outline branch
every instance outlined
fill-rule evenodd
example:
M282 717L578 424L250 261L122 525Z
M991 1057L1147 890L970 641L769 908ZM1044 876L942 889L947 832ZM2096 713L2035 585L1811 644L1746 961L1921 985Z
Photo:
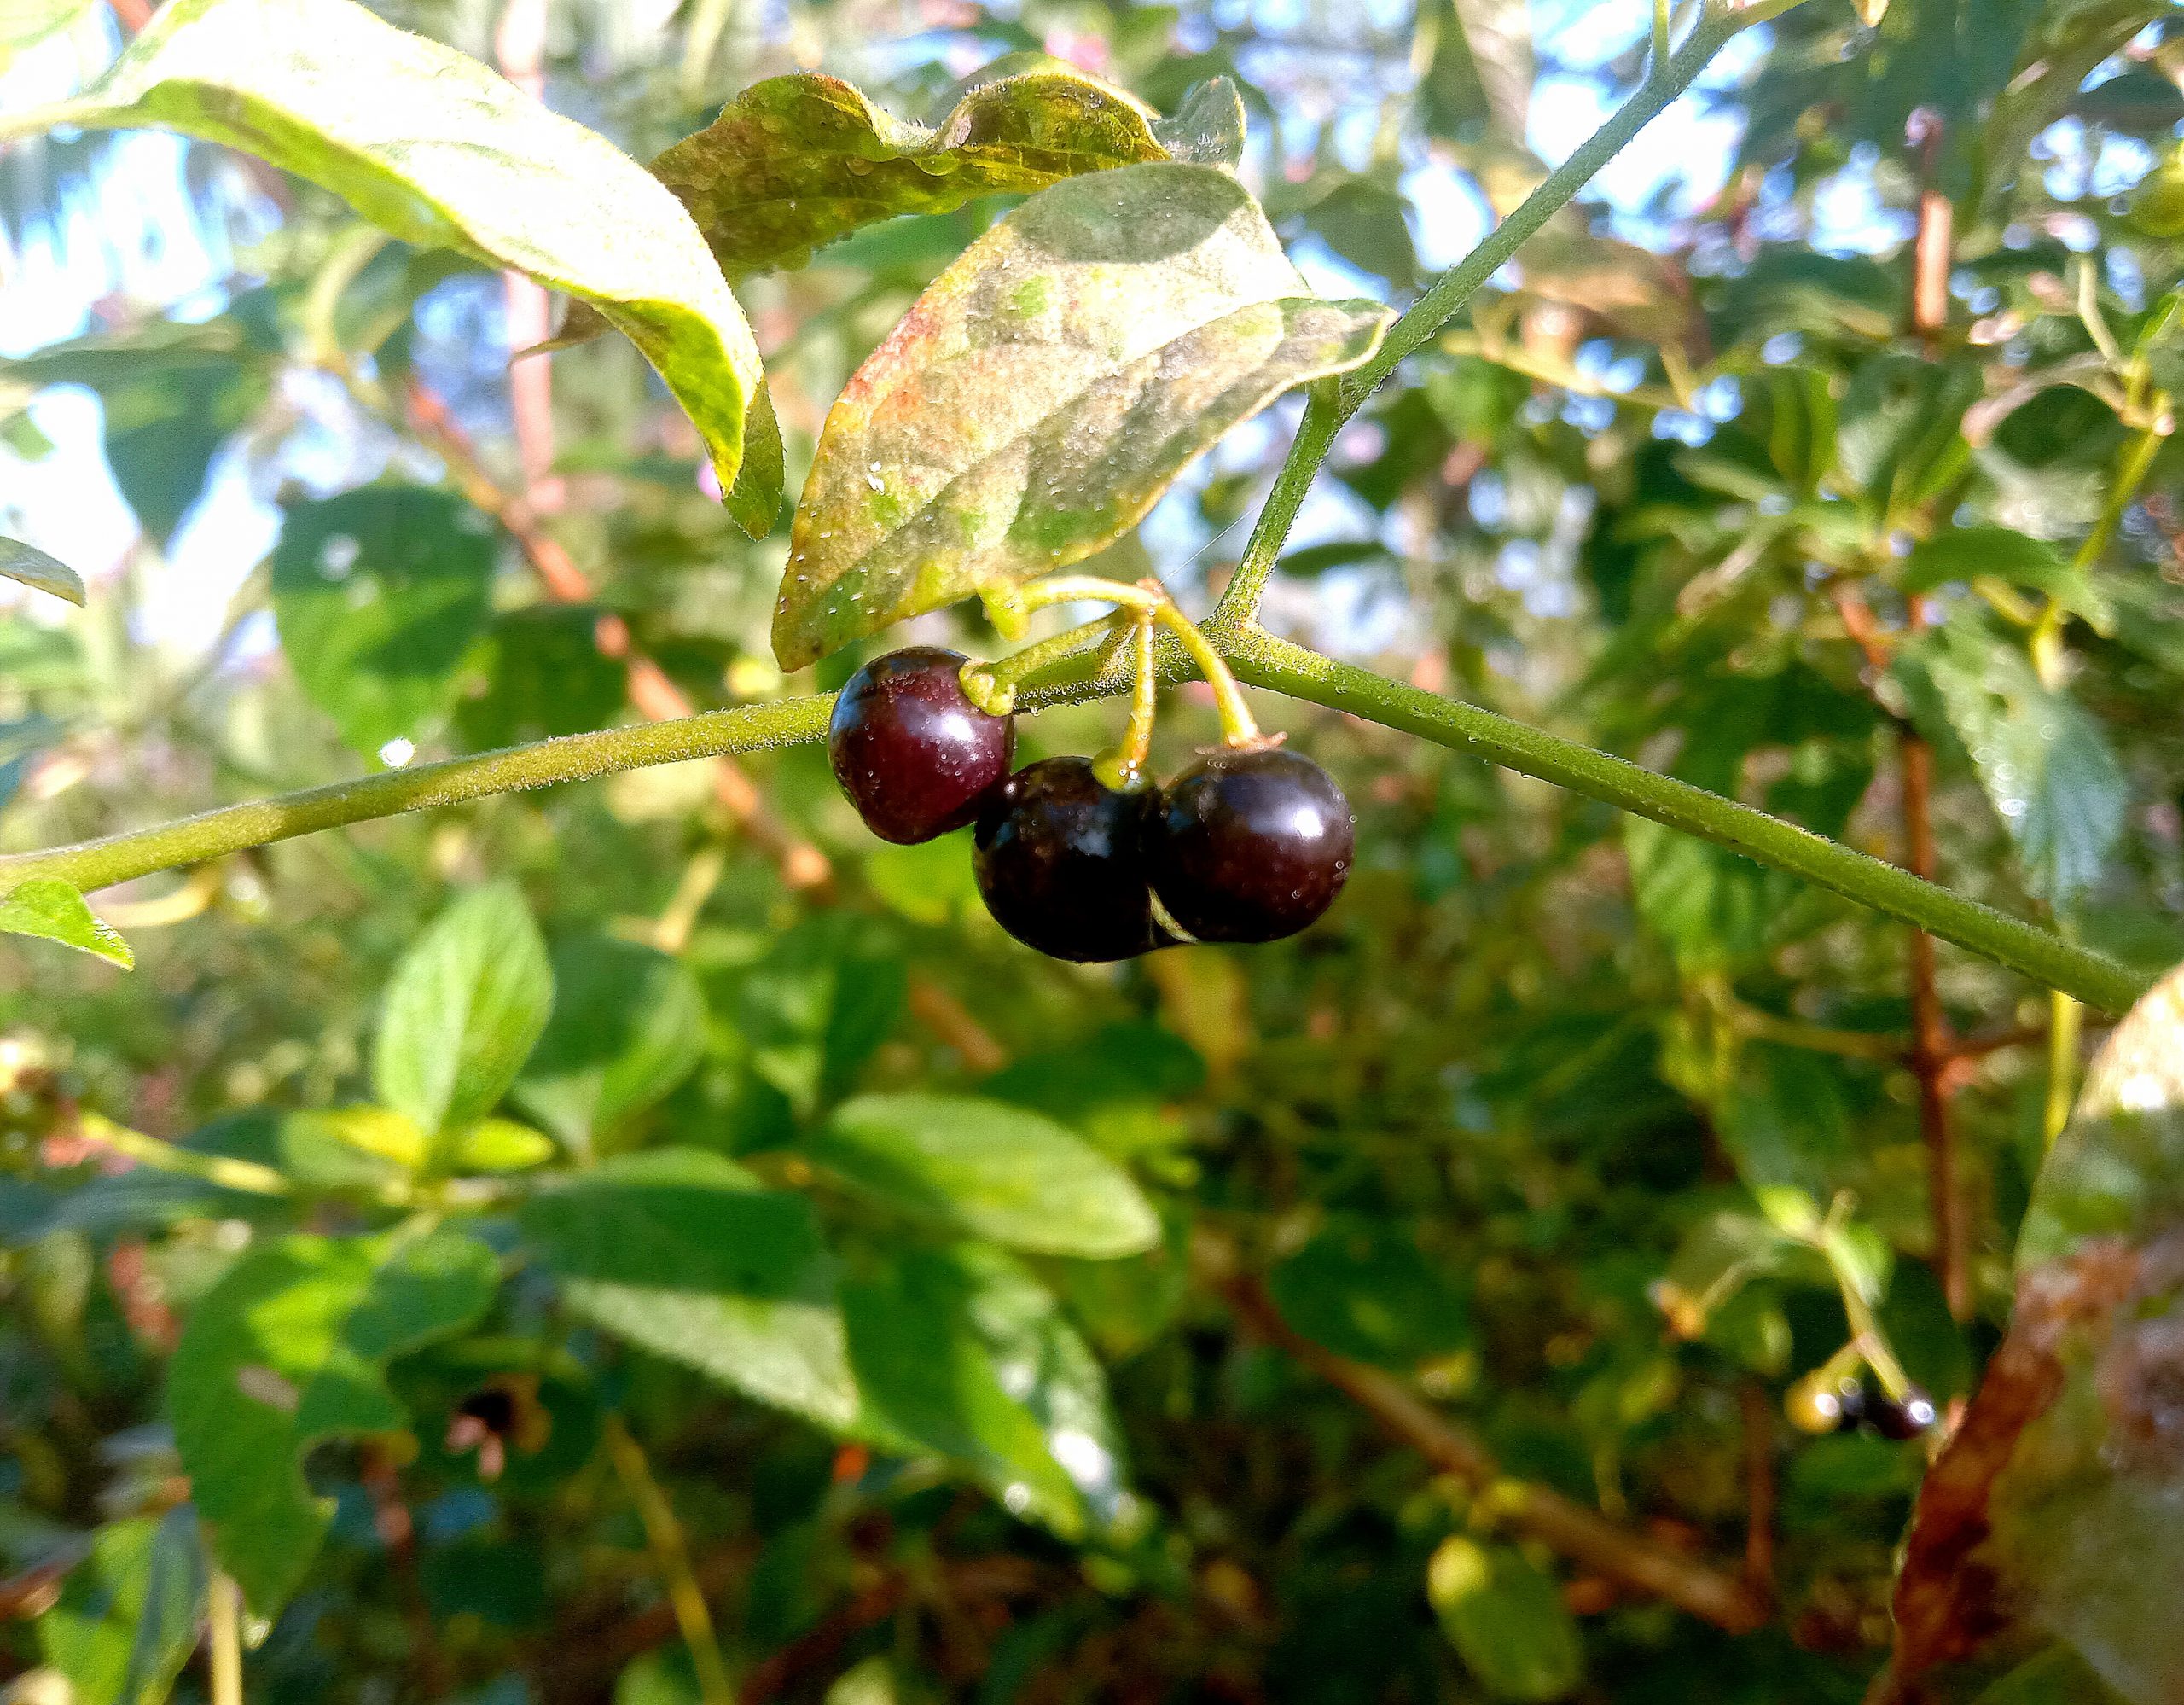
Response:
M1664 1548L1548 1487L1507 1479L1495 1459L1475 1437L1449 1423L1395 1376L1333 1353L1294 1332L1279 1314L1259 1281L1240 1277L1223 1288L1240 1319L1352 1398L1391 1434L1477 1493L1490 1494L1494 1511L1513 1528L1544 1544L1586 1569L1649 1597L1658 1597L1732 1633L1748 1632L1763 1624L1769 1613L1763 1597L1747 1583L1687 1556Z
M1726 847L1764 866L1797 876L2109 1012L2124 1013L2151 985L2139 972L1900 869L1754 809L1546 731L1329 659L1250 626L1209 627L1207 632L1240 679L1456 749ZM666 722L580 735L365 777L206 812L171 824L49 851L0 858L0 893L31 877L57 877L88 890L322 829L653 765L814 742L824 736L831 700L812 695ZM1079 701L1118 691L1122 684L1104 675L1041 693L1040 702ZM1170 654L1163 666L1176 678L1179 658Z

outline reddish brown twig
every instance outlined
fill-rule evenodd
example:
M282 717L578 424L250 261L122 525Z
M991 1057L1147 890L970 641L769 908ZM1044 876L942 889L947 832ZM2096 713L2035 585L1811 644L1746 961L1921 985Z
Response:
M1754 1378L1743 1381L1740 1391L1745 1461L1747 1518L1744 1579L1753 1592L1772 1600L1774 1592L1774 1522L1777 1498L1774 1470L1775 1405L1764 1385Z
M413 375L404 393L413 428L444 461L452 480L469 502L494 518L515 541L550 596L563 602L588 602L594 594L590 582L559 541L545 530L531 503L504 491L486 472L468 439L441 399ZM777 820L747 775L729 758L711 759L716 798L752 841L775 856L792 887L822 889L831 881L831 866L824 853ZM656 662L635 650L627 624L612 613L600 616L594 632L601 654L626 665L631 703L649 720L677 720L694 714L694 707Z
M1495 1514L1515 1530L1542 1542L1582 1568L1644 1596L1658 1597L1730 1632L1747 1632L1763 1625L1769 1615L1766 1600L1751 1584L1694 1557L1667 1548L1545 1487L1507 1480L1496 1459L1476 1438L1444 1418L1400 1379L1380 1369L1350 1360L1301 1336L1283 1321L1261 1282L1239 1277L1223 1287L1240 1320L1348 1394L1387 1429L1441 1469L1482 1493L1491 1491Z

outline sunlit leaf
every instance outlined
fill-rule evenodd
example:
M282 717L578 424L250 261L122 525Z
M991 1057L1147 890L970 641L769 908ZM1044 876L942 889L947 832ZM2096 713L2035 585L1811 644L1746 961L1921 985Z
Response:
M1065 1127L1025 1108L970 1098L903 1095L862 1097L840 1107L822 1131L807 1140L806 1150L863 1195L902 1212L1035 1253L1097 1258L1141 1253L1159 1242L1159 1221L1127 1173Z
M2021 647L1990 634L1983 625L1959 615L1937 631L1922 655L1948 723L1970 754L1982 785L2018 849L2029 887L2059 907L2066 905L2098 881L2123 829L2129 786L2099 723L2066 691L2043 684Z
M450 905L407 951L387 985L372 1063L374 1086L380 1099L428 1134L460 1130L489 1114L513 1083L548 1020L555 988L545 949L520 893L511 883L498 882L468 893Z
M16 539L0 536L0 576L64 599L80 607L86 602L86 591L81 577L73 569L42 550Z
M858 372L829 413L799 509L773 637L784 666L802 666L849 641L993 585L1018 581L1088 557L1136 524L1188 461L1287 388L1366 360L1391 316L1374 303L1319 301L1282 253L1257 203L1223 171L1154 163L1069 180L1040 193L991 230L942 276Z
M978 83L933 126L891 116L847 82L819 73L769 78L742 91L711 125L660 154L651 169L688 208L730 278L799 262L816 247L868 224L903 213L941 213L984 195L1030 192L1082 173L1168 159L1233 166L1243 145L1244 113L1234 85L1223 79L1194 90L1174 119L1164 121L1133 95L1066 65L1054 63Z
M557 943L552 955L555 991L554 1012L526 1065L515 1092L520 1102L565 1139L579 1146L653 1104L674 1089L696 1064L705 1048L706 1016L705 998L691 973L678 961L650 947L597 935L584 935Z
M244 149L340 195L367 218L420 247L455 248L488 264L521 271L595 307L650 359L702 434L737 522L756 535L768 531L779 506L778 434L759 423L760 363L746 322L688 217L655 180L598 136L526 96L485 66L439 44L394 29L349 0L171 0L88 94L48 110L52 122L94 128L161 126Z
M804 1197L766 1188L725 1157L700 1150L669 1148L630 1154L558 1178L525 1202L519 1216L525 1237L540 1249L572 1312L643 1349L682 1363L750 1395L828 1425L845 1426L857 1411L831 1264Z
M92 1539L90 1555L68 1574L58 1602L36 1622L39 1646L46 1663L68 1679L76 1705L161 1705L197 1641L200 1603L204 1589L203 1557L195 1512L186 1504L160 1516L136 1516L102 1526Z
M1513 1547L1484 1545L1461 1533L1444 1539L1428 1562L1426 1593L1445 1634L1483 1687L1495 1698L1521 1702L1556 1700L1574 1690L1583 1676L1583 1650L1581 1636L1554 1582Z
M284 653L307 695L334 719L347 744L365 755L377 754L392 739L427 736L456 702L461 668L485 620L497 551L489 521L450 493L406 486L376 486L289 505L271 564L272 605Z
M1929 592L1956 580L1975 585L1984 578L2052 596L2103 634L2111 631L2115 611L2082 571L2075 567L2053 544L2004 527L1950 527L1915 545L1906 562L1900 585L1905 592Z
M78 890L59 878L36 878L22 883L0 896L0 932L44 938L105 959L126 969L134 969L134 954L118 933L94 914Z
M389 1359L470 1325L490 1304L498 1277L495 1257L482 1242L445 1231L419 1237L288 1237L251 1249L192 1311L172 1360L166 1407L215 1557L240 1585L253 1613L273 1616L298 1587L332 1520L333 1502L315 1496L303 1478L303 1455L317 1440L399 1429L409 1418L382 1379Z

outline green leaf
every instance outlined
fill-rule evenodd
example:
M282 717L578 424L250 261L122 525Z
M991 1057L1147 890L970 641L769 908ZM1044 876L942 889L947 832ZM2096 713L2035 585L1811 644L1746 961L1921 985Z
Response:
M0 895L0 932L45 938L107 960L127 970L134 968L133 952L115 930L96 917L78 889L59 878L33 878Z
M688 1076L705 1050L707 1023L705 998L694 976L680 962L653 948L601 935L584 935L558 942L552 953L555 1008L514 1090L518 1100L565 1141L579 1148L659 1101Z
M271 371L261 359L215 364L186 360L149 363L144 370L99 387L104 413L106 455L118 486L147 535L165 544L202 492L213 462L229 437L255 416L271 393Z
M571 1312L630 1343L692 1367L755 1398L830 1426L848 1425L857 1409L829 1260L804 1197L764 1188L752 1175L723 1157L700 1149L667 1148L622 1156L555 1180L524 1202L518 1213L521 1230L559 1279Z
M59 597L81 607L86 602L86 589L81 578L76 572L48 554L19 540L0 535L0 576Z
M1014 583L1085 558L1127 532L1192 458L1291 387L1356 366L1371 355L1392 315L1374 303L1318 301L1283 253L1257 203L1228 175L1213 167L1152 163L1069 180L1041 192L998 224L944 271L853 378L828 416L797 515L773 635L783 666L799 667L852 640L993 585Z
M1362 1219L1326 1230L1275 1267L1269 1277L1269 1289L1283 1318L1298 1331L1345 1357L1405 1371L1465 1347L1472 1340L1467 1296L1446 1272L1429 1260L1407 1231Z
M4 70L13 53L68 27L91 9L92 0L0 0L0 70Z
M331 1521L332 1503L313 1496L303 1476L303 1455L315 1441L339 1435L400 1430L409 1419L382 1379L392 1358L466 1328L485 1312L497 1284L497 1263L485 1245L451 1231L417 1237L335 1238L293 1236L246 1254L193 1310L173 1358L166 1397L167 1417L216 1557L237 1581L255 1615L275 1615L298 1586Z
M306 695L334 719L346 743L369 757L395 738L426 736L456 703L462 666L485 620L497 550L486 517L452 495L417 487L386 485L290 506L271 562L272 604L284 652Z
M1931 591L1955 581L1974 585L1984 578L2050 596L2104 635L2113 631L2115 609L2081 570L2076 568L2052 544L2004 527L1951 527L1914 546L1898 584L1908 593Z
M419 247L454 248L491 265L514 268L594 306L640 348L698 426L739 525L762 536L779 509L779 436L759 410L760 363L746 323L691 220L659 183L600 137L523 95L485 66L439 44L392 28L350 0L171 0L87 95L49 109L51 122L94 128L160 126L243 149L340 195L367 218Z
M1192 90L1174 121L1164 121L1134 96L1068 66L1052 61L1038 68L980 81L933 127L892 117L846 81L815 73L774 77L752 85L726 105L712 124L659 155L650 168L688 209L729 278L804 261L813 249L862 226L900 214L947 212L980 195L1034 191L1082 173L1169 159L1233 166L1243 147L1244 114L1234 85L1223 78Z
M1486 1547L1465 1535L1454 1535L1443 1541L1428 1562L1427 1594L1444 1633L1478 1681L1494 1697L1522 1702L1551 1702L1573 1691L1583 1678L1583 1650L1579 1632L1554 1583L1512 1547Z
M932 1451L961 1465L1014 1512L1072 1538L1114 1513L1121 1492L1119 1446L1098 1364L1043 1289L1012 1258L989 1248L960 1244L945 1249L901 1249L843 1285L851 1359L863 1399L857 1429L891 1451Z
M2018 850L2029 888L2061 909L2098 882L2124 827L2129 786L2098 722L2066 692L2045 687L2019 646L1992 635L1982 623L1960 614L1938 630L1920 653L1949 726L1969 753L1980 781Z
M371 1071L377 1097L430 1136L456 1129L485 1117L508 1091L546 1024L554 994L553 976L543 942L519 890L505 881L473 891L455 902L418 938L397 966L386 989Z
M485 751L540 738L590 731L613 724L622 712L627 689L627 666L600 653L596 637L600 610L583 606L543 605L499 614L491 619L474 655L487 686L483 695L460 700L454 718L466 747Z
M1763 954L1800 891L1795 881L1710 842L1634 816L1623 820L1623 837L1636 907L1643 921L1670 946L1680 967L1690 971L1719 970Z
M1159 1242L1159 1219L1127 1173L1065 1127L1029 1109L973 1098L904 1095L865 1097L846 1103L805 1145L806 1152L865 1196L906 1213L1031 1252L1097 1259L1142 1253Z
M58 1601L37 1621L37 1632L44 1661L68 1679L76 1705L161 1705L196 1643L204 1570L195 1510L184 1504L160 1516L135 1516L99 1528L88 1555L67 1576Z

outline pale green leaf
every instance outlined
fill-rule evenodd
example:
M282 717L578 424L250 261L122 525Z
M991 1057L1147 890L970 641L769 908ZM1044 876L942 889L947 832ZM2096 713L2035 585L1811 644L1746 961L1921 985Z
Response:
M570 1310L601 1330L654 1353L679 1361L752 1396L830 1426L845 1426L856 1414L857 1399L845 1359L843 1322L834 1297L833 1269L806 1200L795 1194L764 1189L752 1175L723 1157L702 1150L670 1148L642 1151L557 1178L523 1202L520 1228L559 1279Z
M2112 632L2115 610L2082 570L2077 567L2051 544L2007 527L1981 526L1949 528L1915 545L1904 564L1900 586L1905 592L1926 592L1957 581L1974 585L1986 578L2051 596L2102 634Z
M1067 180L1037 195L977 241L933 284L853 378L828 416L797 515L773 635L783 666L797 668L851 641L990 585L1016 582L1083 559L1133 527L1188 462L1287 389L1368 359L1392 315L1375 303L1313 299L1248 192L1217 168L1159 162Z
M1103 1259L1143 1253L1159 1240L1159 1219L1128 1174L1070 1130L1027 1109L979 1099L916 1095L862 1097L839 1108L822 1131L806 1140L806 1151L864 1196L903 1213L1033 1253Z
M774 77L752 85L726 105L712 124L661 154L651 169L687 207L729 278L800 262L815 248L865 224L900 214L946 212L982 195L1034 191L1070 177L1142 162L1179 158L1216 166L1234 165L1243 145L1243 110L1234 85L1223 78L1192 90L1174 120L1164 121L1136 96L1072 67L1054 62L979 82L932 127L891 116L846 81L816 73Z
M511 1085L546 1022L553 998L552 974L543 942L520 892L510 883L499 882L471 892L455 902L417 939L398 963L386 989L373 1061L373 1080L378 1097L428 1135L459 1130L489 1114Z
M1454 1535L1443 1541L1428 1562L1426 1592L1444 1633L1480 1684L1495 1698L1521 1702L1545 1702L1561 1698L1576 1689L1583 1677L1583 1650L1580 1633L1554 1583L1513 1547L1484 1545L1465 1535Z
M19 540L0 535L0 576L59 597L81 607L87 602L84 581L76 572L48 554Z
M688 1075L705 1050L707 1019L705 997L687 966L656 949L601 935L584 935L556 943L552 954L555 989L554 1012L523 1070L514 1094L525 1108L572 1145L584 1145L659 1101Z
M171 0L87 95L49 109L51 123L102 128L157 125L248 151L340 195L365 218L420 247L455 248L489 265L515 269L590 305L631 339L658 370L705 439L736 521L755 535L767 532L779 507L779 436L757 404L761 381L758 353L740 309L688 216L656 180L599 136L528 98L486 67L438 43L395 29L348 0Z
M292 1237L251 1249L193 1309L171 1366L166 1407L216 1556L241 1586L253 1613L274 1615L297 1588L331 1521L332 1504L314 1496L303 1478L303 1456L314 1441L337 1435L399 1430L409 1419L386 1385L382 1373L391 1358L464 1329L485 1312L497 1283L497 1263L485 1244L450 1231L415 1238Z
M37 1621L37 1634L44 1661L68 1679L76 1705L160 1705L196 1643L204 1570L195 1512L187 1504L158 1516L136 1516L106 1524L94 1536L89 1555L67 1574L59 1600Z
M96 916L76 887L60 878L33 878L0 895L0 931L48 939L107 960L126 969L134 969L133 953L118 933Z

